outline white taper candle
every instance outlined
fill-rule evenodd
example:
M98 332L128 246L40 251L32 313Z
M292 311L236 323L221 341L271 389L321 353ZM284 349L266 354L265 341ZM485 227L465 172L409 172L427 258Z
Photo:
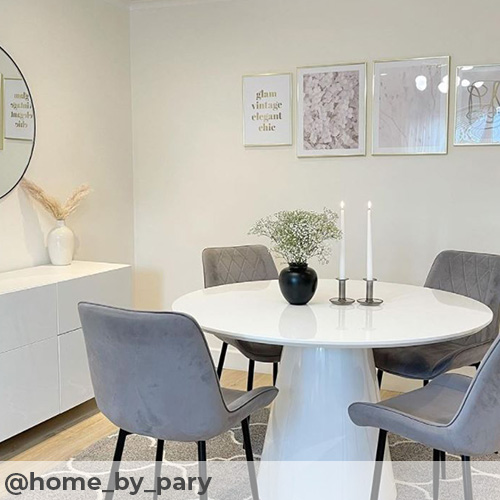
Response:
M342 233L342 238L340 242L339 268L339 279L346 279L345 266L345 224L344 207L344 203L342 200L341 205L340 218L340 229Z
M372 222L371 211L372 206L371 202L372 201L368 202L367 219L367 259L366 280L373 280L373 261L372 238Z

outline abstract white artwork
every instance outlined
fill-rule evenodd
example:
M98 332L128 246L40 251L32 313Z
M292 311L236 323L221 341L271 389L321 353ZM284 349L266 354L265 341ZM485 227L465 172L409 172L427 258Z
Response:
M243 140L245 146L279 146L292 144L292 74L273 74L243 76Z
M302 157L345 156L365 155L366 150L366 63L302 68L297 69L298 104L297 111L297 156Z
M447 152L449 86L449 57L436 57L396 61L380 61L374 63L373 138L372 148L375 155L408 154L443 154Z
M455 145L500 145L500 64L498 65L462 66L457 68L456 87Z

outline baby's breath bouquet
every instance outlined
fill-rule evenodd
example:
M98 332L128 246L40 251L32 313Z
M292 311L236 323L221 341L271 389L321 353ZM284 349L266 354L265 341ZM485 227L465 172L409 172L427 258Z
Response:
M338 215L330 209L325 208L321 213L303 210L281 211L257 221L248 234L269 237L272 243L271 251L285 259L288 264L305 264L313 257L317 257L321 263L328 263L331 249L328 243L332 240L342 239L342 234L337 225Z

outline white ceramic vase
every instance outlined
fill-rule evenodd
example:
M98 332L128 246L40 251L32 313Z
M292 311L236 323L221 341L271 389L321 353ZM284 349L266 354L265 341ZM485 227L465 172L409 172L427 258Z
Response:
M74 233L66 225L64 220L58 220L56 227L51 230L48 235L47 241L49 257L53 265L62 266L71 264L73 259L75 243L74 240Z

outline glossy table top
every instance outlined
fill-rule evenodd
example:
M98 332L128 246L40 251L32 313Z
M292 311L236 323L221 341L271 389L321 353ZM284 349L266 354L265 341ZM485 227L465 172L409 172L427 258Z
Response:
M272 344L297 346L359 348L391 347L419 345L451 340L478 332L492 321L492 311L484 304L463 296L416 286L378 282L375 285L375 296L384 299L384 304L376 307L365 307L356 303L351 306L336 306L329 303L329 298L337 296L338 281L320 279L316 295L307 306L293 306L288 304L282 296L277 281L252 282L227 285L201 290L185 295L174 302L173 310L191 315L198 321L204 331L231 338ZM347 297L360 298L365 295L365 282L352 280L347 282Z

